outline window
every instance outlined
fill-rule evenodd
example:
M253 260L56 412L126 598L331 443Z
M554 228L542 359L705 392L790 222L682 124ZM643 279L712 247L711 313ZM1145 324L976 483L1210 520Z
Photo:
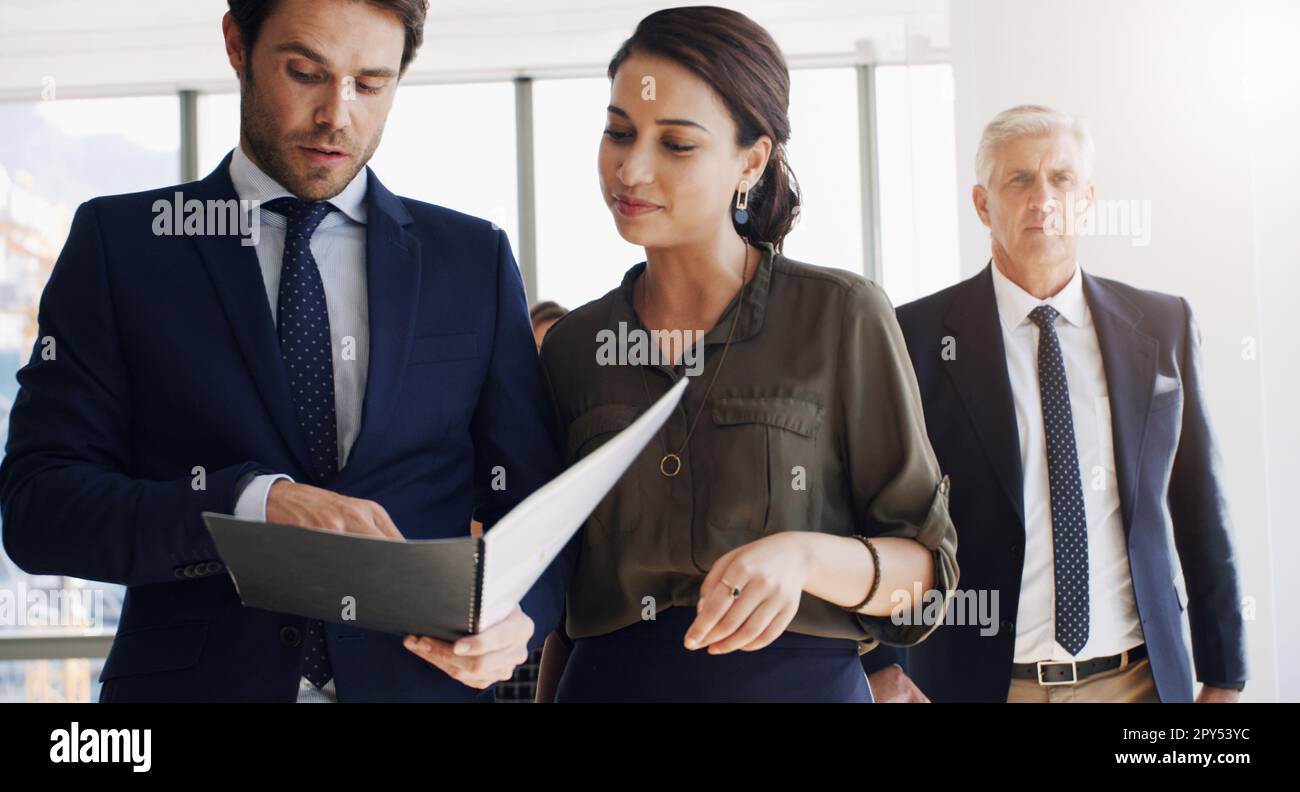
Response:
M862 204L856 71L851 68L795 70L791 71L791 98L790 107L791 137L788 147L789 161L803 193L800 217L785 242L785 252L790 258L815 265L839 268L862 274Z
M958 201L956 177L952 70L950 64L931 64L915 66L886 66L876 69L878 156L883 285L895 306L948 287L960 279L957 220Z
M394 194L436 204L492 221L505 230L518 257L518 224L514 89L513 82L496 82L449 85L400 85L380 143L369 164L380 181ZM199 175L208 174L239 141L239 95L234 93L199 96Z
M197 105L198 175L201 179L209 174L238 143L240 132L240 98L238 92L217 94L200 94Z
M400 86L379 146L369 164L379 179L395 194L432 203L490 220L506 231L518 259L518 224L516 142L513 82L498 82L450 85Z
M533 84L535 182L538 289L538 300L554 300L570 310L597 298L619 285L626 270L644 259L644 250L623 240L603 199L598 174L598 150L604 130L609 96L609 80L603 77L587 79L545 80Z

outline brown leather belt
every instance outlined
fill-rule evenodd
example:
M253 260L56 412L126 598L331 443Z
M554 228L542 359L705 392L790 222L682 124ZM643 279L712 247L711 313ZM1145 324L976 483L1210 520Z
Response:
M1012 665L1012 678L1034 680L1044 686L1065 685L1074 684L1094 675L1119 668L1125 664L1125 654L1129 665L1147 657L1147 650L1144 643L1136 647L1120 654L1081 661L1039 661L1035 663L1020 663Z

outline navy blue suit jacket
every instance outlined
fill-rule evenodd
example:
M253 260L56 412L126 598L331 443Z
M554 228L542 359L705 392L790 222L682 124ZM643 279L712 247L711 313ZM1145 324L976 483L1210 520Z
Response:
M21 372L0 479L4 545L12 560L29 573L66 575L128 586L119 628L102 674L102 700L294 700L300 677L304 618L243 607L201 520L201 511L233 513L239 479L250 472L280 472L306 482L307 447L296 417L256 253L236 236L154 236L152 206L157 199L235 200L227 159L203 180L157 191L93 199L80 207L40 303L38 340L31 361ZM325 488L382 504L407 539L465 536L473 513L488 528L518 502L558 473L562 465L548 411L522 283L506 235L486 221L391 194L370 171L365 245L370 329L370 359L360 432L346 465ZM490 700L493 694L465 687L402 647L400 637L332 624L326 627L339 700ZM533 648L557 625L579 545L573 541L521 603L535 623ZM491 489L493 467L505 468L505 491ZM54 359L43 359L44 338L53 339ZM196 467L207 480L196 490Z
M1202 393L1199 332L1185 300L1083 273L1083 288L1095 323L1109 391L1119 494L1136 603L1160 700L1192 701L1194 684L1182 628L1182 613L1188 611L1196 678L1211 685L1235 685L1246 681L1244 628L1228 511L1219 474L1220 463ZM1017 427L990 267L978 275L896 310L918 378L929 436L942 469L951 477L950 511L959 535L958 559L964 591L998 590L1000 617L996 635L981 636L979 625L944 624L922 644L903 650L884 646L862 657L867 672L898 662L933 701L1005 701L1009 690L1025 539L1022 470ZM945 345L956 351L945 360Z

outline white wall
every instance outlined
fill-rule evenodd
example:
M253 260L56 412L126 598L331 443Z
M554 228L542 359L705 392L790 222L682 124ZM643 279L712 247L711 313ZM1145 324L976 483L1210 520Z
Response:
M974 151L983 125L1002 109L1026 102L1046 104L1088 117L1097 144L1096 181L1098 198L1150 200L1152 237L1146 248L1118 238L1083 239L1080 262L1090 272L1187 297L1203 330L1209 405L1225 457L1225 480L1233 514L1244 595L1256 598L1256 618L1247 624L1251 677L1247 700L1296 699L1299 682L1295 610L1277 603L1273 581L1295 572L1296 538L1285 498L1295 482L1295 418L1278 418L1278 399L1285 398L1292 413L1297 387L1289 343L1280 326L1295 295L1297 208L1283 190L1300 182L1295 165L1297 92L1266 69L1288 59L1294 76L1296 33L1283 34L1276 21L1248 26L1248 18L1268 11L1283 12L1294 24L1294 3L1272 2L1249 5L1200 0L1038 0L984 0L952 4L959 192L968 197L974 179ZM988 233L964 199L960 223L963 274L971 275L989 260ZM1245 90L1248 73L1267 79L1262 91L1290 97L1288 107L1251 107ZM1292 48L1278 63L1256 48L1266 41ZM1261 354L1254 360L1243 359L1243 338L1256 338ZM1289 159L1289 176L1273 169L1283 152ZM1279 633L1288 654L1279 659Z
M1295 333L1296 299L1300 294L1300 221L1296 191L1300 181L1300 52L1300 5L1291 0L1257 0L1252 3L1246 31L1248 103L1250 107L1255 251L1262 342L1263 420L1266 429L1267 507L1272 536L1271 555L1276 596L1279 701L1300 701L1300 612L1285 597L1285 581L1300 581L1300 540L1293 497L1300 474L1300 369L1294 362L1296 354Z

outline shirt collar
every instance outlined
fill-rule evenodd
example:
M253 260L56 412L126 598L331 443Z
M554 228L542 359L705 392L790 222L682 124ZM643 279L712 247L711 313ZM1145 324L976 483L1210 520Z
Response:
M256 200L263 204L278 197L295 197L251 160L240 145L234 148L229 169L229 174L236 192L241 200L249 201ZM368 185L368 169L363 167L342 191L328 200L338 211L357 223L366 224L366 210L365 201Z
M993 285L1000 319L1009 333L1029 320L1029 315L1037 306L1045 304L1052 306L1062 318L1076 326L1085 326L1088 319L1088 308L1082 285L1082 269L1076 264L1071 279L1058 293L1044 300L1030 294L1003 274L995 263L991 263Z
M737 324L733 341L738 342L751 338L761 330L763 322L775 260L780 254L776 253L772 242L756 241L749 244L761 250L756 270L744 292L744 310L740 317L732 316L740 304L740 292L732 301L715 326L704 337L705 346L725 343L731 332L731 324L734 320ZM635 282L645 269L646 263L640 262L627 271L622 282L615 292L612 308L612 319L616 322L627 322L629 327L642 327L633 307L633 291Z

